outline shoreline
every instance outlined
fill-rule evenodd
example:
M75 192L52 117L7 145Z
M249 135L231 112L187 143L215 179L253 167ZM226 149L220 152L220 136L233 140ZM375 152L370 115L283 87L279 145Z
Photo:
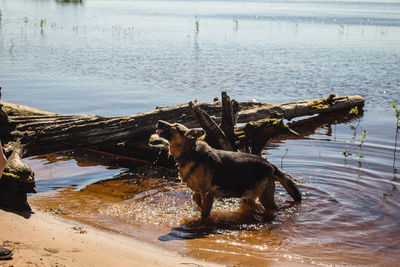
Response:
M24 266L28 265L39 266L110 266L116 263L120 266L178 266L182 265L203 266L222 266L216 264L182 256L175 252L158 247L130 237L106 231L72 220L61 218L34 209L33 214L25 213L19 214L5 211L0 209L0 245L14 251L12 260L0 260L0 266Z

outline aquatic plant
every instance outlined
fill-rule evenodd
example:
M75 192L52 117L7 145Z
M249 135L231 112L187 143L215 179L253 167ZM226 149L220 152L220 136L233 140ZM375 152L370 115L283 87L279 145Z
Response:
M40 22L40 27L43 31L43 27L44 27L46 23L46 19L41 19Z
M396 104L392 104L392 106L395 112L396 122L396 126L395 143L394 147L393 164L393 177L391 182L393 189L392 187L392 192L394 191L398 191L398 189L395 183L392 182L396 182L400 181L400 180L397 176L396 178L396 173L398 173L398 171L395 165L397 163L396 162L397 142L400 128L400 108L398 108ZM390 192L386 192L388 193L384 193L383 196L386 197L392 196L394 195Z
M11 42L11 45L9 51L11 55L12 55L15 45L15 44L12 38L10 42Z
M398 109L396 104L392 104L392 106L396 113L395 115L397 119L397 129L399 129L400 125L400 109L399 107Z
M360 141L359 147L361 148L361 147L365 141L366 137L366 135L367 131L365 130L363 130L363 135L361 139L361 143Z
M396 114L395 115L397 120L396 123L396 130L395 139L394 154L394 158L393 167L395 166L396 156L397 146L397 142L399 133L400 125L400 109L399 107L398 109L396 104L392 104L392 106ZM397 170L394 167L395 171Z
M349 157L358 156L359 160L359 167L361 167L361 162L365 155L365 154L362 150L362 145L365 143L367 131L363 130L359 145L360 151L354 151L353 149L349 149L349 144L346 144L344 148L346 150L340 153L346 158ZM354 131L351 143L354 144L357 137L357 132L360 126L361 121L359 118L356 125L350 125L350 129ZM349 110L348 114L352 115L357 116L361 113L360 112L357 106L356 106ZM337 121L336 123L335 121L335 127L336 125Z
M195 17L195 33L198 34L199 32L199 19L196 15Z
M334 140L336 140L336 129L338 121L336 120L334 120Z
M235 18L233 20L236 32L238 29L239 25L239 21Z
M282 157L281 160L281 169L283 169L283 160L286 155L287 155L288 151L288 147L285 147L285 152Z
M338 30L339 34L343 34L344 32L344 25L343 24L339 24L339 29Z

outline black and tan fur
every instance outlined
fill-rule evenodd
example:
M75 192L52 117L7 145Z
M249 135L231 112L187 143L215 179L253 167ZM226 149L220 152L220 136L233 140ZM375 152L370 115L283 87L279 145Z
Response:
M279 181L295 201L301 201L301 195L297 187L287 174L281 171L276 167L259 156L251 154L239 152L233 152L215 149L211 147L206 143L197 139L204 134L204 131L189 129L183 125L178 123L171 124L164 121L159 121L157 125L157 134L169 141L169 153L173 155L178 165L178 171L181 181L186 184L194 193L193 198L201 210L201 218L206 219L210 214L214 198L226 198L230 197L241 198L248 203L254 203L257 197L266 210L273 210L277 209L274 198L275 186L275 181Z

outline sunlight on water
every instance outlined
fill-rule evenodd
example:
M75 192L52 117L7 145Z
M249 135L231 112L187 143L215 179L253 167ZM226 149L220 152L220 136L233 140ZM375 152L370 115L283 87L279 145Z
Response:
M59 113L89 113L103 115L121 115L150 111L155 107L184 103L196 99L209 102L223 90L238 101L253 99L269 103L276 103L323 97L333 92L342 95L362 95L366 100L365 113L353 118L334 117L312 129L306 129L303 137L285 140L273 140L263 152L263 156L298 179L304 201L298 205L293 204L285 191L279 185L275 195L279 210L272 216L259 207L243 207L237 199L216 200L210 218L202 223L189 190L178 182L176 171L146 166L121 167L116 160L82 151L59 153L24 159L35 171L39 194L30 196L29 201L42 210L148 241L185 254L229 265L256 266L279 262L325 265L394 265L398 263L400 248L399 234L400 208L399 148L394 153L395 119L391 103L400 104L400 5L398 1L256 1L152 1L120 0L116 1L88 0L80 5L60 4L55 1L0 0L0 78L3 100L32 106ZM199 20L199 31L195 32L195 15Z
M90 113L102 115L123 115L152 110L156 106L163 106L187 102L194 99L209 101L219 94L221 90L227 90L233 98L244 100L253 99L270 103L294 100L309 95L315 97L325 96L333 91L342 95L359 94L387 104L398 98L399 78L400 6L397 2L299 1L282 2L276 1L206 1L87 1L82 5L61 5L53 1L14 0L0 2L0 8L3 14L0 35L1 83L4 101L16 102L59 113ZM199 16L200 24L199 34L195 34L195 16ZM42 30L39 23L43 19L47 20ZM238 20L238 28L233 21Z
M285 261L318 264L389 264L397 261L397 252L400 244L397 238L400 202L398 170L399 166L390 155L390 148L368 141L360 147L359 135L355 132L358 118L337 126L335 140L331 140L333 131L326 131L331 125L317 129L316 133L305 139L286 140L279 144L271 143L264 154L273 163L281 161L282 168L296 177L304 199L300 205L293 205L289 196L281 187L277 187L276 198L279 209L274 215L265 213L261 206L251 207L241 205L238 199L216 200L210 218L204 222L200 218L200 214L191 198L191 192L176 179L176 173L152 167L137 167L120 173L115 179L104 180L84 186L81 190L67 188L51 193L40 194L30 198L32 203L49 212L57 211L62 215L159 244L168 248L173 247L189 255L227 264L260 266L266 262ZM290 148L284 159L285 147ZM57 155L57 160L66 159ZM39 168L36 175L42 176Z

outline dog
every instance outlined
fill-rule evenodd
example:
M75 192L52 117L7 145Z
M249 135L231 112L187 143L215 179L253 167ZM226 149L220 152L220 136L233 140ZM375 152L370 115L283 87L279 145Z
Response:
M240 198L247 203L254 204L257 198L266 210L277 210L274 197L275 187L275 181L279 181L296 203L301 201L301 195L299 190L288 174L280 170L260 156L241 152L234 152L216 149L212 148L205 142L198 140L204 134L204 130L190 129L179 123L170 123L160 120L157 124L156 134L165 139L169 142L169 154L173 156L178 166L178 173L182 183L185 183L193 192L193 199L200 209L202 219L209 217L213 204L214 198Z

